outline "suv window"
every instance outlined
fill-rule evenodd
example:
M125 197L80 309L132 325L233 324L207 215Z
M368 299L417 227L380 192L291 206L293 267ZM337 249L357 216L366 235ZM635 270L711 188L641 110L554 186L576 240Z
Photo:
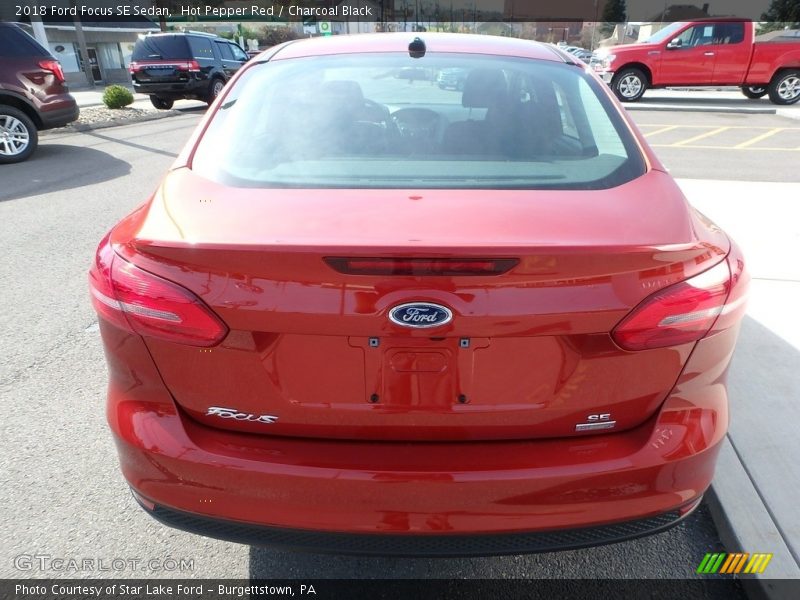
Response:
M217 47L220 52L221 58L224 60L234 60L232 52L230 48L230 44L226 42L216 42Z
M243 187L513 189L597 189L618 186L645 173L642 154L599 82L582 71L566 64L515 58L428 52L424 60L425 69L406 53L355 54L290 59L265 63L249 68L231 89L200 140L191 168L206 177L227 185ZM458 68L466 74L462 92L433 85L413 85L399 76L413 68L433 74Z
M4 26L0 25L0 56L5 58L31 56L50 56L50 53L45 49L32 37L24 31L15 26Z
M188 39L189 44L193 57L197 59L214 59L213 49L212 48L210 39L201 37L190 36Z
M132 55L133 61L186 59L192 58L191 52L187 41L187 37L182 35L154 35L141 38L136 42Z
M235 60L244 61L248 60L248 56L237 44L233 43L229 43L229 46Z

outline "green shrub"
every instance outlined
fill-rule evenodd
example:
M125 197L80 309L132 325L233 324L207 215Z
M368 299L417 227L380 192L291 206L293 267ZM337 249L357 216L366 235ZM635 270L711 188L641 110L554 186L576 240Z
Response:
M118 109L124 107L133 103L134 98L131 92L126 88L120 85L112 85L105 88L102 99L105 105L111 109Z

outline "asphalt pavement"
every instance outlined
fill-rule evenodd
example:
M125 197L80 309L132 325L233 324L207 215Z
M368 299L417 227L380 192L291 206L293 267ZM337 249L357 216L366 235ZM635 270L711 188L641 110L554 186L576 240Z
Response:
M19 560L20 556L44 555L65 558L189 560L192 568L108 571L93 569L77 576L170 577L347 578L352 577L445 578L566 577L589 578L691 578L705 553L743 549L725 548L705 505L680 526L662 534L611 546L567 552L495 558L447 559L401 559L359 558L276 552L207 539L163 527L145 515L128 494L104 418L105 363L86 284L86 271L99 238L120 218L147 198L200 117L197 112L152 122L81 133L43 135L39 152L28 162L0 170L0 215L4 269L0 273L0 326L4 332L0 362L0 395L7 411L0 426L0 501L11 518L3 519L0 577L40 577L64 575ZM796 184L740 182L796 181L797 155L787 151L695 148L686 140L720 126L721 115L665 115L639 110L633 115L644 132L675 126L676 137L658 151L692 201L741 241L756 277L750 313L743 329L732 380L734 466L745 467L738 454L779 452L794 421L776 418L773 408L790 408L787 398L797 398L798 328L787 327L784 318L796 306L797 276L792 260L798 241L797 228L780 214L796 215L789 202L798 197ZM780 516L791 511L798 485L797 468L778 459L773 469L760 473L745 469L746 492L754 489L777 532L771 543L784 543L791 559L796 532L779 528ZM739 122L755 138L768 131L790 129L799 123L777 115L747 115ZM706 143L734 146L748 141L740 137L708 140L729 130L706 136ZM773 484L778 469L789 492L783 496ZM775 443L756 448L757 436L768 439L772 428ZM735 588L724 597L741 597L741 589ZM779 365L764 363L777 352ZM771 546L748 549L771 553Z
M664 164L676 178L779 182L800 182L800 119L778 114L752 114L736 112L715 113L647 111L637 109L630 114ZM800 118L800 105L792 108Z

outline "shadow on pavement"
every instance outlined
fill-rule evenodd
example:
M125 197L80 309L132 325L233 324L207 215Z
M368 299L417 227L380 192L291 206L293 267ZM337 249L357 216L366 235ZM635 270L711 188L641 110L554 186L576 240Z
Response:
M2 182L0 189L0 202L95 184L127 175L131 169L130 164L99 150L74 145L56 144L41 144L30 160L20 163L0 166L0 175Z
M172 158L176 158L178 155L177 153L163 150L147 145L140 144L94 131L86 131L84 135L106 141L151 153L158 154Z
M687 106L691 105L714 106L732 106L744 108L748 107L755 108L777 108L766 98L752 100L743 96L740 98L711 98L706 95L695 97L676 97L654 96L648 97L646 95L636 103L640 105L664 105Z
M694 572L705 553L723 550L707 508L704 503L696 512L680 525L659 534L611 545L568 551L514 556L434 559L428 558L355 557L280 551L257 547L250 548L250 579L458 579L597 578L650 578L679 579L700 577ZM730 585L706 597L721 600L737 600L745 598L739 586L732 580Z
M200 105L184 107L175 107L172 109L183 113L201 113L205 112L208 108L208 106L204 104Z

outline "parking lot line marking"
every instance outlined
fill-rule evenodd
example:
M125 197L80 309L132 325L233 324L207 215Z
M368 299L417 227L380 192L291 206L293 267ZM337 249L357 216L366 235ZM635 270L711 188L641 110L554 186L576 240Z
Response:
M705 129L710 129L716 127L715 125L708 125L686 124L682 124L677 126L681 128L694 129L700 128ZM665 127L669 124L639 124L639 126L656 127ZM741 127L745 127L743 126L729 126L732 128Z
M693 149L729 150L767 151L788 152L800 152L800 147L796 148L764 147L759 147L737 148L733 146L695 145L690 146L677 146L678 147L683 147ZM658 148L669 148L676 147L676 144L650 144L651 147Z
M673 130L679 127L679 125L673 125L669 126L665 126L650 132L644 133L644 137L648 138L667 131Z
M744 129L763 130L772 129L775 127L769 126L752 126L734 125L732 126L726 126L730 129ZM717 126L715 125L680 124L676 126L680 128L695 129L711 129ZM670 125L664 124L649 123L645 124L641 123L636 123L641 127L665 127ZM785 127L784 130L795 131L800 130L800 127Z
M723 126L701 134L692 137L682 141L671 144L672 147L677 147L684 146L692 142L707 138L717 134L725 131L731 128L730 126Z
M770 137L774 135L783 130L783 128L773 128L773 129L757 136L751 139L736 145L732 148L739 149L746 148L762 140Z

